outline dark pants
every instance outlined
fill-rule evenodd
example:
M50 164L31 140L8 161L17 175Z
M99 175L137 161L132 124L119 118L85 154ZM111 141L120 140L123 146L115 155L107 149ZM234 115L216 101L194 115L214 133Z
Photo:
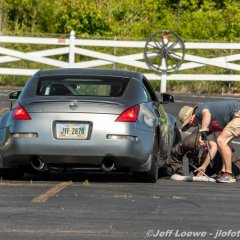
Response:
M171 152L171 156L172 160L171 163L170 170L173 174L177 174L184 175L183 170L183 160L184 156L187 156L189 162L190 162L195 165L193 166L200 167L208 153L207 149L203 150L203 154L200 154L202 150L201 147L199 147L198 143L199 133L195 132L193 132L181 141L177 143L174 147ZM221 155L218 151L217 153L209 165L206 170L206 174L210 176L214 174L218 174L221 170L223 161ZM239 175L240 171L240 159L239 159L234 156L233 159L233 173L235 176ZM217 133L213 133L209 135L208 136L208 141L216 141L217 135ZM189 163L189 170L190 172L195 170Z

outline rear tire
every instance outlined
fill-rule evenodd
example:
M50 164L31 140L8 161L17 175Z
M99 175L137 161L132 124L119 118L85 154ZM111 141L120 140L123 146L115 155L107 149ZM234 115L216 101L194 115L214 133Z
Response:
M158 140L157 136L155 136L152 153L151 156L151 167L150 171L146 172L135 172L134 174L137 180L137 181L141 182L156 183L158 179L159 173L159 163L160 159L159 152Z
M153 146L152 157L151 168L149 172L146 174L148 174L147 178L148 182L155 183L158 181L159 175L159 157L160 159L159 153L159 149L158 138L156 134L155 137Z
M159 176L162 177L168 177L172 175L171 160L172 162L171 155L171 150L164 166L160 168L159 172ZM172 148L179 142L180 142L182 138L181 135L180 131L176 125L174 127L174 132Z

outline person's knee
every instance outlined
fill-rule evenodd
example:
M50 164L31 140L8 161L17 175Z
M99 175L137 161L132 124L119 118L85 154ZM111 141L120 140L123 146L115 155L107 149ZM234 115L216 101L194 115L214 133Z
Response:
M214 141L209 141L209 146L212 148L217 149L217 143Z
M221 135L219 136L218 136L217 140L217 144L219 147L220 148L226 146L226 141Z

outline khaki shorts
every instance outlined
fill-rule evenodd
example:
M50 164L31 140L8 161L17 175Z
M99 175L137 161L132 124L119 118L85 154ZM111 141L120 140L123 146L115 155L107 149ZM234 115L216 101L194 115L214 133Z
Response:
M230 131L235 137L239 137L240 135L240 111L239 111L234 114L234 118L230 121L224 129Z

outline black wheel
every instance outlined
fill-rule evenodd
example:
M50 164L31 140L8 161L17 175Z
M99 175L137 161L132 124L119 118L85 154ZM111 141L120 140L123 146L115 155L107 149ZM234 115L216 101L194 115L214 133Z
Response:
M159 177L159 169L160 153L159 151L158 140L157 136L155 136L154 145L153 143L153 148L151 156L151 168L149 172L135 172L134 174L137 180L138 181L143 182L156 183Z
M157 32L150 36L146 43L144 50L144 56L146 63L148 67L154 70L161 71L170 71L179 69L183 61L185 53L185 46L184 42L180 36L175 33L171 31L166 30L162 30Z
M164 166L159 169L159 176L162 177L168 177L172 175L171 160L171 152L170 150L169 155ZM174 134L173 139L172 148L182 139L180 131L175 124L174 130Z
M157 135L155 135L155 137L153 147L152 156L151 169L148 173L147 180L148 178L148 182L156 183L158 180L159 174L159 161L160 157L158 139Z

